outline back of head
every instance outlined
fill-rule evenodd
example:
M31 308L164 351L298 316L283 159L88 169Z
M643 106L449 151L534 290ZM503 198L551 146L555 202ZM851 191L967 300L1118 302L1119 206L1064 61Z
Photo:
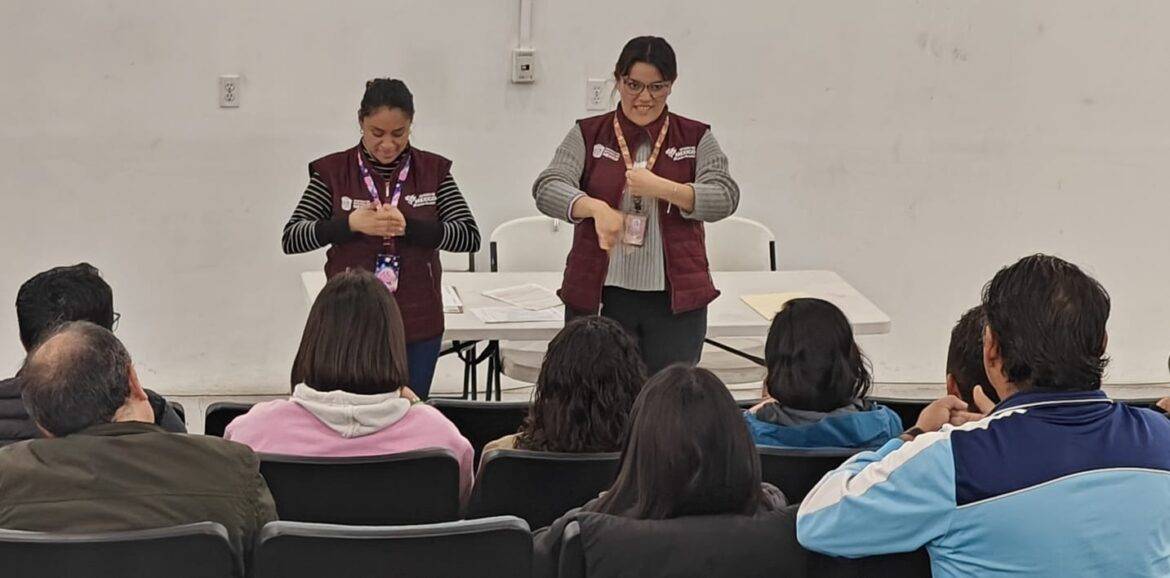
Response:
M565 452L610 452L619 450L633 404L646 380L646 369L634 340L619 323L607 318L593 316L574 319L550 342L535 386L533 407L519 433L518 446L528 450Z
M872 382L866 361L854 339L851 325L843 313L831 303L820 299L802 298L789 301L773 320L765 346L767 373L765 381L770 396L784 406L796 409L827 412L847 405L866 396Z
M1109 296L1101 285L1074 265L1055 257L1039 254L1024 258L1012 265L1000 270L984 289L983 302L988 328L998 346L1003 365L1004 378L1021 390L1036 388L1051 390L1094 390L1100 387L1105 367L1106 327L1111 305Z
M291 373L291 382L294 387L302 383L318 391L343 391L359 394L376 394L396 391L408 381L404 335L401 314L393 297L386 288L373 274L363 270L349 270L331 278L317 297L310 311Z
M130 356L119 340L108 330L88 322L68 322L47 336L27 357L19 375L24 403L33 419L47 432L58 437L69 435L95 425L111 422L130 396Z
M724 384L708 370L676 364L660 372L649 380L635 403L629 432L622 454L620 471L613 485L595 508L598 512L643 519L661 519L695 515L732 514L755 514L762 501L761 478L759 458L740 410Z
M983 333L985 326L985 317L982 305L971 308L963 314L951 332L946 367L947 374L953 378L958 390L960 398L974 410L973 388L977 385L981 385L984 392L993 402L999 402L998 397L987 376L983 359Z
M16 305L20 337L26 350L30 350L45 336L62 323L73 321L87 321L108 329L112 328L114 320L112 291L109 285L102 279L98 270L87 262L71 266L56 267L38 274L26 281L17 292Z

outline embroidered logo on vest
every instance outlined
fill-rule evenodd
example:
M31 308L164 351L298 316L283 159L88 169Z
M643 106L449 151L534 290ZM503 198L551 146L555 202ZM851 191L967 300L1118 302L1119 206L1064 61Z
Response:
M340 204L341 206L341 210L346 211L350 211L353 207L353 199L347 196L342 196Z
M679 161L685 159L696 158L696 146L687 146L682 148L670 147L664 151L666 155L674 161Z
M613 161L617 161L621 160L621 156L618 151L608 148L601 144L596 144L593 149L593 158L600 158L604 157Z
M437 201L437 196L436 192L429 192L431 193L414 194L406 195L404 198L407 203L412 207L416 207L435 205Z

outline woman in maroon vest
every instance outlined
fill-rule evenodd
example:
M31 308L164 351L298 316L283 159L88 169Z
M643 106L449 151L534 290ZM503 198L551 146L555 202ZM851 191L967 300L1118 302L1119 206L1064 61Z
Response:
M479 249L480 235L473 216L450 172L452 162L441 156L412 147L409 138L414 115L413 95L399 79L376 79L368 82L357 114L362 135L359 145L313 161L309 166L310 183L284 229L283 247L286 254L306 252L330 245L324 270L329 278L352 267L372 271L393 291L403 318L411 389L424 399L428 395L444 329L441 289L441 268L438 251L473 252Z
M669 112L666 103L678 74L674 51L662 37L636 37L625 45L613 71L621 104L614 112L578 121L559 147L550 166L537 179L532 190L540 212L575 224L574 238L559 295L566 304L566 317L599 314L616 319L637 338L649 372L653 373L675 362L698 363L706 334L706 306L719 295L711 279L706 254L703 222L717 221L734 213L739 201L739 189L728 170L728 162L707 125Z

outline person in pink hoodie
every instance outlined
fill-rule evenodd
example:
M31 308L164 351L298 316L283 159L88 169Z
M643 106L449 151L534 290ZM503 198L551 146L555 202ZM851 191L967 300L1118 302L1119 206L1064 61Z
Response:
M355 269L336 275L325 285L312 306L291 373L292 397L258 404L228 425L224 438L250 446L255 452L318 457L344 457L392 454L427 448L451 449L459 461L461 497L466 504L473 485L472 459L474 453L469 442L448 419L433 407L418 403L410 391L401 313L392 295L373 274Z

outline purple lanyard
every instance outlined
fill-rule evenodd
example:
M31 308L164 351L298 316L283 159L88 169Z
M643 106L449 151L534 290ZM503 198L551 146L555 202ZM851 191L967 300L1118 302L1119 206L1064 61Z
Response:
M411 163L410 152L405 152L405 157L401 162L401 167L398 174L390 201L390 206L397 208L405 182L408 177ZM380 207L382 203L373 180L372 176L363 159L362 150L357 153L359 169L364 183L375 207ZM394 239L389 237L383 240L383 246L387 253L395 253L396 243ZM390 185L387 183L387 191Z
M390 200L390 206L395 208L398 206L404 184L408 176L411 163L411 157L408 151L401 164L401 168L395 183L392 196ZM363 181L368 191L375 206L381 206L381 200L379 196L371 174L369 170L366 166L362 157L362 153L359 149L358 154L358 162ZM387 183L387 189L390 187Z

